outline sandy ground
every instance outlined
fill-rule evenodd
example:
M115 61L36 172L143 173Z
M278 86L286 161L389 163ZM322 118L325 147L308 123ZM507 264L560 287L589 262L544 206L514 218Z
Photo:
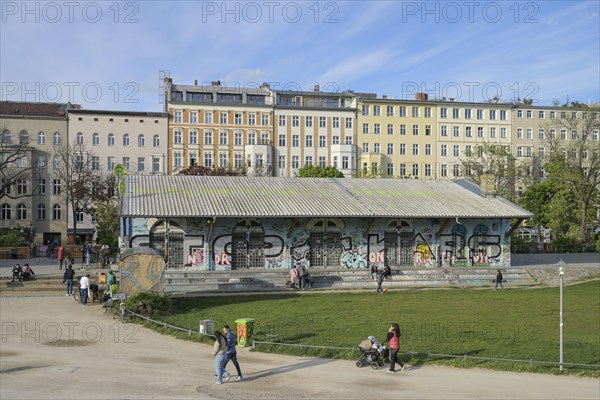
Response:
M245 380L235 381L235 376L227 383L215 385L214 362L209 345L188 342L165 336L135 325L121 323L104 313L99 305L81 306L68 297L0 298L0 315L2 330L0 345L0 396L1 400L18 399L288 399L573 399L600 399L600 383L598 379L536 374L502 372L474 369L470 370L430 366L419 368L415 367L392 375L383 370L356 367L354 361L319 359L250 352L247 348L237 350Z

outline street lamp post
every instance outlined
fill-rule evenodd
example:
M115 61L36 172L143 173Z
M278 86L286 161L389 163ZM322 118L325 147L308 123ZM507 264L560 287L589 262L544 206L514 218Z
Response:
M563 372L563 337L564 339L563 333L564 329L563 316L563 281L564 271L563 267L559 267L560 292L560 339L559 337L560 343L559 356L560 368L559 366L560 372Z

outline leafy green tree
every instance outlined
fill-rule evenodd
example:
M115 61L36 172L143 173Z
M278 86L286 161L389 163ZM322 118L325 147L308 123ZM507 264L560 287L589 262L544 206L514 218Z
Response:
M193 165L189 167L180 171L177 175L185 175L208 176L235 176L246 175L240 171L232 170L226 168L218 167L215 168L196 165Z
M97 203L94 215L97 223L96 227L97 233L97 243L106 244L110 247L111 254L114 254L118 248L118 239L120 230L119 223L119 211L118 202L112 200Z
M326 167L311 165L306 165L298 170L298 177L316 177L321 178L325 177L340 178L344 177L343 173L335 167L331 166L324 166Z
M546 127L547 135L546 143L549 148L548 162L544 166L545 171L555 180L562 182L573 195L573 200L578 206L579 225L578 233L583 243L589 243L591 239L591 232L589 228L600 204L600 139L600 105L586 106L578 102L571 102L572 108L566 107L565 111L561 111L558 118L552 119Z
M490 143L484 143L475 147L470 151L465 151L460 161L463 170L468 179L481 186L487 176L492 176L493 180L495 193L510 199L514 198L515 179L519 179L523 180L527 179L526 168L524 164L517 161L515 157L511 154L509 147L503 145Z

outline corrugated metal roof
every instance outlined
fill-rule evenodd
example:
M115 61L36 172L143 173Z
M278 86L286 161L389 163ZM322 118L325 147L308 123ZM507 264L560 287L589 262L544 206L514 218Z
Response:
M351 179L260 177L168 176L136 175L127 177L127 191L122 202L122 215L129 217L226 217L384 217L407 218L454 217L491 218L507 217L514 218L531 218L531 213L500 197L488 198L480 195L478 187L463 181L427 181L392 179Z

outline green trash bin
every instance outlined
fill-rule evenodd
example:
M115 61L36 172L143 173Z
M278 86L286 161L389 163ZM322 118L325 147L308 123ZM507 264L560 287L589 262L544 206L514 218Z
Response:
M237 342L238 346L243 347L251 347L253 339L254 323L254 319L245 318L234 320L237 326L236 330L237 334Z

